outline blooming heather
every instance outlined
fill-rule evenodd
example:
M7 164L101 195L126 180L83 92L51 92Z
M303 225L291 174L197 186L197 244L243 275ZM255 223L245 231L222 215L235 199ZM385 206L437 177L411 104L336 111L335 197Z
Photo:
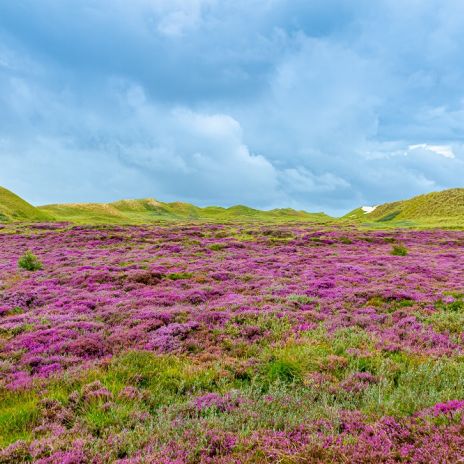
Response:
M0 402L9 419L0 417L0 462L238 463L312 462L395 462L440 463L464 460L464 367L464 234L459 231L366 230L302 225L186 224L163 226L72 227L62 224L58 227L7 226L0 231ZM17 267L18 260L28 249L41 260L42 268L32 273ZM407 255L392 255L394 243L407 248Z

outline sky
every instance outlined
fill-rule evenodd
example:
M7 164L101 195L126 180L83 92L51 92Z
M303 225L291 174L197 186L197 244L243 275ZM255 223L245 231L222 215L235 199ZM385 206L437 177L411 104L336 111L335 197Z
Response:
M458 0L43 0L0 1L0 183L34 204L92 201L153 197L163 201L187 201L203 206L244 204L259 208L290 207L339 215L361 205L374 205L436 190L464 186L464 1Z

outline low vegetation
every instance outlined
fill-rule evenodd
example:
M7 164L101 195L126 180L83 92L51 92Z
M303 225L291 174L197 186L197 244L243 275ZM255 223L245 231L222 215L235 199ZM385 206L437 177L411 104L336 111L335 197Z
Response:
M152 463L168 464L297 463L460 462L464 445L464 341L463 234L458 231L376 231L304 224L171 224L167 226L74 226L12 225L1 230L0 261L0 463ZM46 263L41 272L18 271L18 259L34 269L36 258L29 248ZM391 255L395 246L408 252L405 258Z

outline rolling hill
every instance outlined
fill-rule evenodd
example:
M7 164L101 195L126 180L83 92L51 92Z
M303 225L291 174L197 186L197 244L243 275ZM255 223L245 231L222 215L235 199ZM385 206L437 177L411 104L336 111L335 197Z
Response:
M323 213L311 213L288 208L265 211L252 208L242 205L238 205L227 208L215 206L199 207L188 203L178 202L164 203L151 198L130 200L122 200L110 203L90 203L56 204L35 207L7 189L0 187L0 223L15 222L34 222L63 221L81 224L145 224L163 221L209 221L213 222L244 221L285 222L294 221L330 224L335 223L349 223L378 228L401 227L464 227L464 188L456 188L417 196L410 199L374 206L357 208L338 220Z
M111 203L54 204L39 207L40 211L55 217L59 220L80 223L105 223L138 224L148 223L163 220L195 220L218 221L246 220L257 221L291 221L330 222L334 219L323 213L311 213L289 209L276 209L268 211L257 210L243 205L238 205L227 208L212 206L203 208L187 203L179 202L165 203L150 198L135 200L122 200Z
M464 188L456 188L447 190L420 195L409 199L380 205L373 207L363 207L355 209L343 217L343 219L357 222L372 223L376 223L380 225L397 225L401 224L408 225L441 225L445 226L455 224L464 226Z
M50 214L35 207L30 204L12 192L0 186L0 222L13 222L17 221L26 222L47 221L55 219Z

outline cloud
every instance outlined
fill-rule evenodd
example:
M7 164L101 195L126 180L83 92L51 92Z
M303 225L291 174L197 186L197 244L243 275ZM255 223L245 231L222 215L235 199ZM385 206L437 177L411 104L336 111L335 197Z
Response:
M120 156L127 165L137 166L156 177L164 193L172 197L177 195L194 196L197 202L204 204L214 198L224 204L232 202L246 202L250 197L263 204L272 201L277 193L277 172L274 166L264 157L251 152L248 146L244 143L242 129L238 121L226 114L203 113L182 107L164 108L158 107L142 99L133 108L133 117L139 120L138 127L144 131L145 146L134 145L132 141L123 144ZM129 90L129 95L133 94L133 90Z
M238 0L233 2L212 0L80 0L73 3L27 0L0 4L0 182L35 202L109 200L121 197L149 196L208 204L244 203L259 207L290 206L339 214L363 204L376 204L436 189L461 186L464 175L464 155L462 133L464 106L463 80L464 6L460 0L426 0L419 2L368 1Z
M442 156L446 158L455 158L455 155L453 151L452 147L445 145L431 145L423 143L424 144L417 144L408 146L409 150L426 150L437 154Z

